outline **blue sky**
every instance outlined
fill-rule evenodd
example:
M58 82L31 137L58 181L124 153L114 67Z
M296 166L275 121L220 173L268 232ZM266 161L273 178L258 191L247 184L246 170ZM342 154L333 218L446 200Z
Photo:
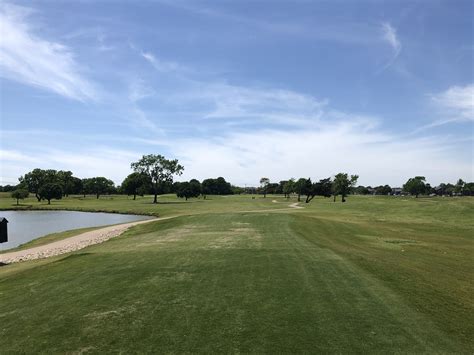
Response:
M72 170L79 177L107 176L119 184L130 171L130 164L143 154L156 153L180 160L186 168L182 179L224 176L234 184L257 185L260 176L267 176L273 181L297 177L323 178L342 171L360 175L359 183L367 185L400 185L409 177L422 174L433 184L458 179L473 180L474 62L473 1L189 1L32 1L0 2L0 100L1 107L0 184L15 183L18 177L36 167Z

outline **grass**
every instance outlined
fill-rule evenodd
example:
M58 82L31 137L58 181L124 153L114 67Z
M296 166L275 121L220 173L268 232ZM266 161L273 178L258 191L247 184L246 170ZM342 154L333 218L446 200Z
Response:
M333 203L327 199L315 199L303 209L289 209L287 201L277 196L253 199L249 196L220 197L182 202L171 196L160 197L162 204L152 205L149 197L132 200L114 195L113 199L72 198L53 202L50 207L27 199L20 208L60 208L157 214L176 218L136 226L121 236L77 252L49 259L9 265L0 268L0 336L3 352L173 352L243 352L264 353L285 352L378 353L387 352L472 353L474 349L473 252L474 198L425 198L349 197L347 204ZM0 208L10 208L11 199L0 199Z

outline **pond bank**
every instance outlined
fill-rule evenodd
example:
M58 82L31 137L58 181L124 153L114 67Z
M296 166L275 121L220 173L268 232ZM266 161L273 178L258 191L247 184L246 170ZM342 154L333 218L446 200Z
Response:
M101 243L120 235L130 228L136 225L161 220L167 218L156 218L154 219L144 220L126 223L102 228L87 232L68 238L47 244L31 248L3 254L0 254L0 264L8 264L23 261L44 258L59 255L79 250L88 246Z

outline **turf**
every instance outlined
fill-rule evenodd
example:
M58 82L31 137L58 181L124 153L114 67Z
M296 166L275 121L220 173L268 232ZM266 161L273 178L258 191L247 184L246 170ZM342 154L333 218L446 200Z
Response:
M194 352L286 353L291 352L372 353L473 353L474 309L472 276L474 244L472 240L474 203L472 198L443 198L425 199L374 197L350 197L346 204L334 203L327 199L316 199L304 209L289 209L287 201L280 197L252 198L248 196L220 197L183 203L166 195L158 206L150 205L148 197L135 201L117 197L103 201L71 199L56 202L53 208L58 207L150 213L177 217L134 227L120 237L64 256L0 267L0 335L2 352L169 352L173 353ZM0 207L12 203L0 200ZM35 207L35 202L25 201Z

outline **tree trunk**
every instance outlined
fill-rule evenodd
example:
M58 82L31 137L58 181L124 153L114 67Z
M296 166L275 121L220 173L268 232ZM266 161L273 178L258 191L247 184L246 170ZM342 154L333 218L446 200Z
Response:
M345 197L345 195L342 195L342 200L341 201L342 203L346 202Z
M333 202L336 202L336 195L334 193L333 197L334 196Z
M37 197L38 202L42 201L41 200L41 198L36 192L35 194L36 199Z
M302 195L298 194L298 202L302 201L301 200L301 196Z
M96 199L99 199L99 195L100 196L98 192L96 195Z
M17 197L17 205L19 205L19 199Z
M266 198L266 192L264 192L264 198Z
M153 189L154 197L153 204L157 204L158 184L156 181L153 185Z
M50 199L48 199L48 205L50 205Z
M134 194L133 200L136 200L136 194Z

